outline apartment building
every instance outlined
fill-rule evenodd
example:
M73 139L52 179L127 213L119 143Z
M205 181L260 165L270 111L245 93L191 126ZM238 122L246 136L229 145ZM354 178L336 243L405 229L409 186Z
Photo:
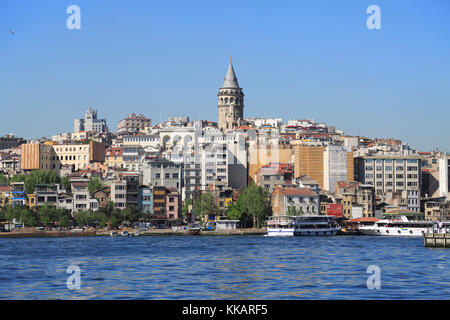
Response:
M0 150L9 149L11 149L17 147L26 142L23 138L17 137L16 138L13 134L9 134L0 137Z
M111 199L114 203L115 208L124 209L126 208L127 202L127 185L126 181L117 181L112 183L110 187L111 189Z
M119 121L117 125L117 132L118 134L143 132L147 127L151 127L151 119L145 117L141 114L137 115L133 113L129 113L126 118Z
M143 185L164 186L168 188L174 188L181 191L182 183L182 165L173 162L165 159L149 159L144 162L143 167Z
M153 209L153 189L151 186L145 185L141 185L140 187L139 185L138 196L138 207L140 211L146 214L153 214L154 210Z
M117 168L123 168L124 163L123 154L123 149L119 147L113 147L105 149L105 163L108 167Z
M316 192L308 188L289 187L281 186L276 186L271 196L272 210L274 216L281 215L288 215L288 208L292 206L298 211L305 215L316 215L320 214L320 195Z
M353 151L349 147L326 145L318 145L298 144L294 146L294 169L295 177L306 175L315 180L319 183L320 188L331 192L335 192L334 188L337 181L354 181Z
M421 173L421 160L420 156L401 156L378 155L374 156L355 157L356 180L368 185L372 185L375 189L376 196L384 196L388 193L407 191L416 191L410 194L411 201L414 198L420 199ZM417 205L413 206L420 209L420 201Z
M43 169L48 170L55 170L59 172L59 169L64 165L69 165L77 169L82 168L92 162L105 162L105 144L93 141L88 143L50 144L31 143L29 144L21 144L21 169L26 171L31 170Z

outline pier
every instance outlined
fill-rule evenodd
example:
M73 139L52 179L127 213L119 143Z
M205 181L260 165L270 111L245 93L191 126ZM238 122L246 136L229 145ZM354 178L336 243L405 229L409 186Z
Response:
M450 248L450 233L427 233L425 234L424 235L424 245L427 247L435 247Z

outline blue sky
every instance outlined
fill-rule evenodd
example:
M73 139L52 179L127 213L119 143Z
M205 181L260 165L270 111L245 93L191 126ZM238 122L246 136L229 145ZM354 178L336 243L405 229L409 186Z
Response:
M131 112L142 113L157 123L173 115L188 115L192 119L205 119L217 121L217 92L223 81L231 52L238 80L245 93L245 117L280 117L284 120L310 118L341 128L348 134L398 138L425 152L436 148L450 152L450 1L353 0L339 1L171 1L106 1L2 0L0 6L0 135L11 132L26 138L46 136L73 130L73 118L81 117L90 105L96 108L101 118L106 118L111 130L115 131L117 122ZM66 8L73 3L81 7L81 30L66 29ZM381 10L381 30L369 30L366 26L367 6L377 4Z

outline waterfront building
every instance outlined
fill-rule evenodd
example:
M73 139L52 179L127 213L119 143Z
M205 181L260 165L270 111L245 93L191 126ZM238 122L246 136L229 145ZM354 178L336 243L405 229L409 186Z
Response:
M124 209L126 208L127 200L127 183L124 181L116 181L111 184L110 189L111 187L111 199L114 203L114 208Z
M302 188L286 186L276 186L271 196L272 210L274 216L285 215L289 215L289 207L295 208L296 212L300 212L305 215L316 215L320 214L320 195L316 192L308 188ZM300 216L300 213L296 214Z
M139 197L140 175L139 173L126 173L121 175L123 180L126 182L126 206L129 207L129 206L133 206L137 208L139 207L139 201L138 197Z
M384 197L387 193L407 191L406 195L409 195L410 203L410 207L418 211L420 207L421 163L421 156L415 156L377 155L373 156L355 157L355 174L356 180L366 184L372 185L375 189L376 196Z
M375 216L376 203L375 196L375 190L373 186L374 185L369 185L359 184L357 187L357 203L362 206L363 213L363 217L368 218L376 217Z
M159 224L165 224L167 219L166 212L166 198L167 200L166 194L167 190L166 187L162 186L153 186L153 203L154 219L154 223Z
M30 208L36 207L40 207L46 203L56 206L58 205L59 186L55 184L38 184L36 185L35 186L34 196L35 202L30 199L29 204L28 204Z
M238 83L230 57L230 61L224 82L218 93L218 128L224 130L237 128L243 122L244 94Z
M139 210L145 214L153 214L154 210L153 209L153 190L152 186L144 185L140 185L142 186L139 186L138 202L138 206Z
M23 182L14 182L11 184L12 192L11 190L12 196L11 206L21 206L26 205L26 194L25 183Z
M179 212L181 207L180 204L180 196L178 190L174 188L167 188L166 197L166 218L170 221L178 220L179 218Z
M337 203L342 204L343 214L344 218L349 219L355 218L352 214L352 210L355 204L357 204L358 194L358 186L362 183L353 181L335 181L335 195Z

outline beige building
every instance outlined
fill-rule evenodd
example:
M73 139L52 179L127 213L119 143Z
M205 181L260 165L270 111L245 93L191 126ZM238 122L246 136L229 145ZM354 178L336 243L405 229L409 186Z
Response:
M22 145L21 156L21 168L24 170L29 170L44 169L48 170L52 169L58 171L58 173L62 165L71 165L76 169L80 169L92 162L105 162L105 144L97 142L91 141L88 143L52 144L43 144L35 143Z

